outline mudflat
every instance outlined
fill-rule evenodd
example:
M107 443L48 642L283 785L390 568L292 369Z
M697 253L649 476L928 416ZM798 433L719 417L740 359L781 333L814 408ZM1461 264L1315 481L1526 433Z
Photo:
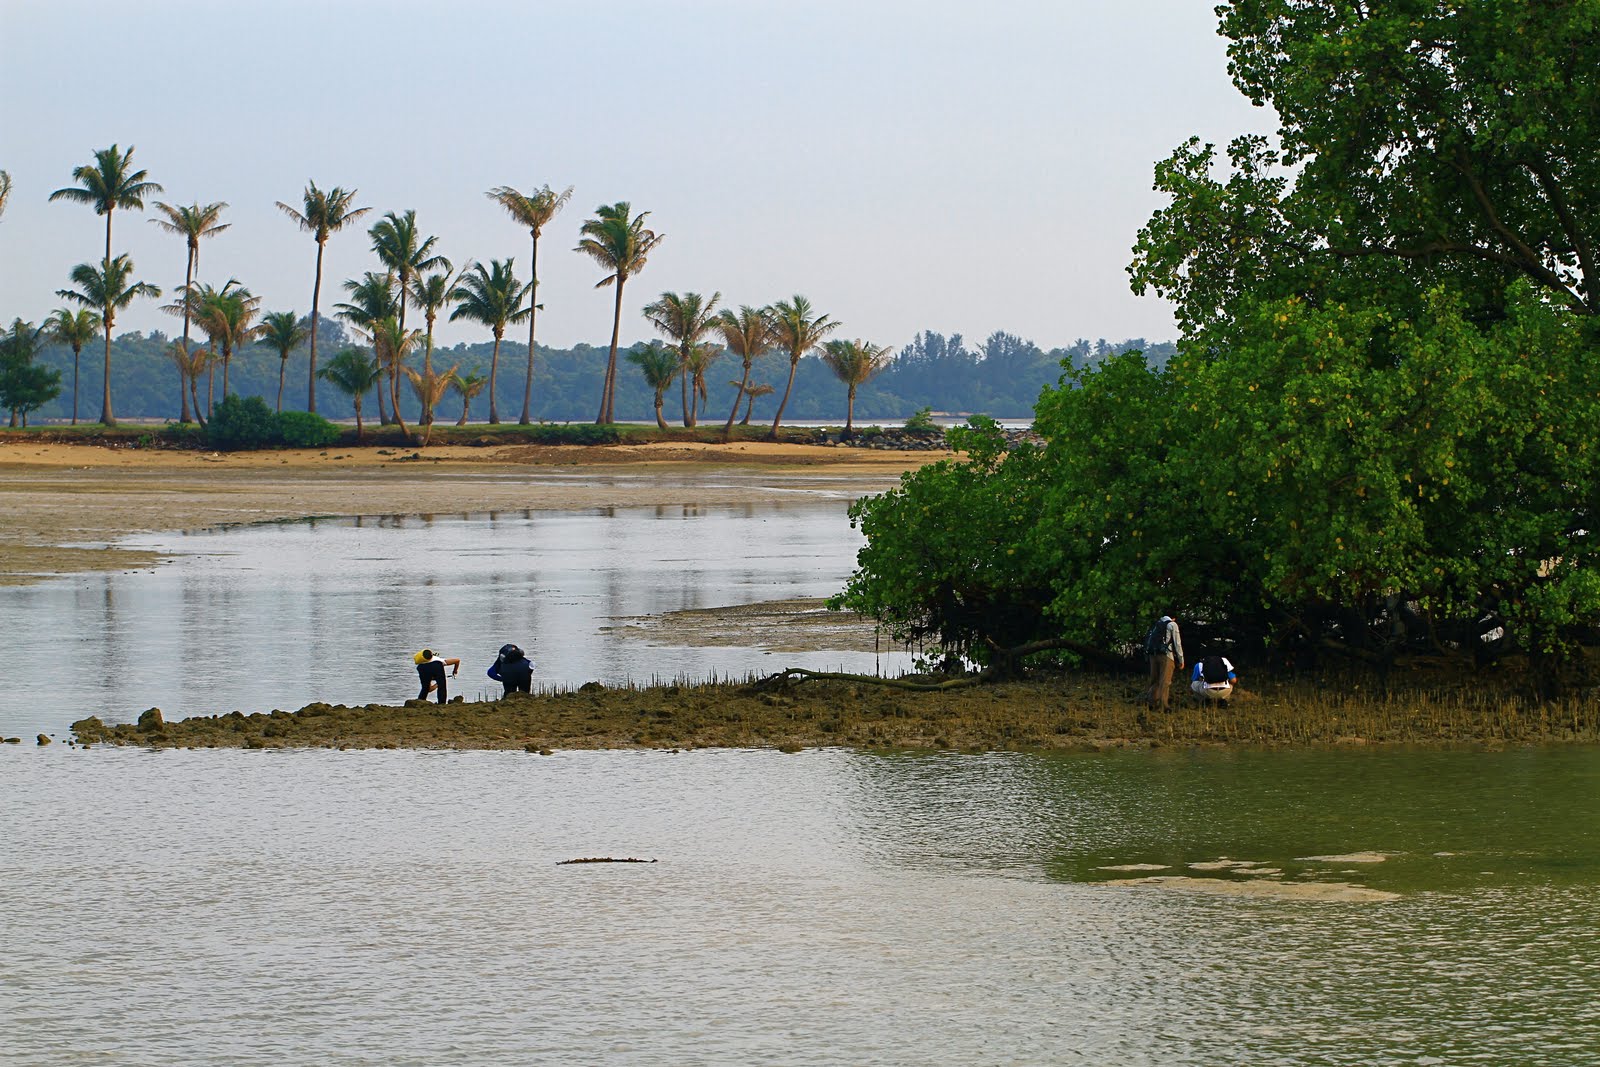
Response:
M64 573L137 568L157 562L155 555L106 544L134 533L319 516L355 516L666 505L688 502L712 506L764 501L795 487L866 494L893 486L901 473L940 457L940 453L880 451L785 443L737 442L724 445L689 442L594 446L380 447L217 453L20 442L0 443L0 584L20 584ZM728 478L686 480L673 475L704 470L727 472Z

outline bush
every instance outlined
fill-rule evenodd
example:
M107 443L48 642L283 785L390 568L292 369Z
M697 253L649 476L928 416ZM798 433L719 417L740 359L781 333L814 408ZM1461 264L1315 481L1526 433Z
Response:
M930 407L922 407L906 420L903 428L909 433L920 435L936 435L942 433L942 429L933 420Z
M257 449L275 445L279 438L278 418L261 397L240 398L237 394L229 394L219 403L206 428L207 443L214 449L225 451Z
M532 443L552 445L562 444L587 445L618 444L622 439L622 433L614 427L586 424L568 424L519 427L519 436Z
M324 448L337 442L341 435L340 429L328 420L314 413L299 411L285 411L277 415L278 441L284 445L294 448Z

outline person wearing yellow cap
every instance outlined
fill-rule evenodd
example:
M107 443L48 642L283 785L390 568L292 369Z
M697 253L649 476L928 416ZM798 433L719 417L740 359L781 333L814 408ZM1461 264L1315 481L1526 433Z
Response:
M459 674L460 658L444 658L426 648L413 655L413 661L417 669L421 685L417 699L425 700L430 692L437 692L436 702L442 704L447 702L446 665L451 668L450 676Z

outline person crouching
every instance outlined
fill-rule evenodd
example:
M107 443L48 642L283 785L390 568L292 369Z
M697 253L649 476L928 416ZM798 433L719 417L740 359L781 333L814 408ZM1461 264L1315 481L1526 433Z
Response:
M1238 678L1233 666L1226 657L1219 655L1210 655L1195 663L1191 683L1191 691L1202 699L1226 702L1233 696Z

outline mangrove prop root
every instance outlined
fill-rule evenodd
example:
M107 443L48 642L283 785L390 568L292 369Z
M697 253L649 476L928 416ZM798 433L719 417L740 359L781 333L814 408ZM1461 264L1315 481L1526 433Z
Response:
M603 863L656 863L657 859L598 857L587 857L558 861L556 865L588 864Z
M987 678L986 674L970 675L935 683L919 682L853 673L818 671L795 667L790 667L759 680L752 686L757 692L784 686L794 681L817 680L845 681L913 691L943 691L971 687L981 684Z

